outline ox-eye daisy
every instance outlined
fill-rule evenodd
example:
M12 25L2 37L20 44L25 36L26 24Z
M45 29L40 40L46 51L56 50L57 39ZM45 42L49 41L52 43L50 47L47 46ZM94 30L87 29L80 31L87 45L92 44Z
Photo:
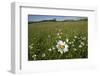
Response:
M62 54L66 52L68 52L68 45L64 42L61 40L60 39L57 43L56 48L57 46L58 52L60 52Z

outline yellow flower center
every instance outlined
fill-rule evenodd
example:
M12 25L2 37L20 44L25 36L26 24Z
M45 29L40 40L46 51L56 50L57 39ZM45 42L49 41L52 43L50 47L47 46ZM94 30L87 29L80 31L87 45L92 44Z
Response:
M58 46L62 49L64 49L66 47L63 45Z

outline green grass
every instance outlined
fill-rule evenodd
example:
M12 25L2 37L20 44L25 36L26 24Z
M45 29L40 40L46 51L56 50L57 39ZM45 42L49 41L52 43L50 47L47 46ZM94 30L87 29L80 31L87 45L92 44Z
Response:
M28 48L29 46L28 51L28 60L47 60L64 59L68 59L83 58L87 58L88 56L88 45L87 41L88 31L87 33L88 29L88 25L87 21L78 21L74 22L43 22L28 24ZM57 43L60 39L61 40L67 44L68 46L68 52L61 53L59 52L57 46L56 48ZM81 48L79 47L81 44L82 41L84 44ZM68 39L68 42L66 42L66 39ZM50 51L47 49L51 49ZM59 34L59 35L56 34L60 33Z

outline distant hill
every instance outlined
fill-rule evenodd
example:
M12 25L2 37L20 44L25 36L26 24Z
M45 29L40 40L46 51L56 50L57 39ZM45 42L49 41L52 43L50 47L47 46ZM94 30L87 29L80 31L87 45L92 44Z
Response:
M36 23L45 22L68 22L81 21L88 21L88 19L86 18L84 18L76 20L71 19L73 20L69 20L57 21L55 17L54 19L50 20L46 20L38 21L29 21L28 24Z

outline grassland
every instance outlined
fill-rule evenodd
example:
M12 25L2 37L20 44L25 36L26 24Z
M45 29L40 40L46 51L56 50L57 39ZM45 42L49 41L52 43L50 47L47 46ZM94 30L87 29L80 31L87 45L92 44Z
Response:
M87 58L88 56L88 41L87 43L88 39L87 37L88 35L88 25L87 21L70 21L68 22L41 22L28 24L28 60L47 60L64 59L70 59L83 58ZM59 42L63 44L68 46L67 49L67 51L63 52L60 51L64 49L65 49L65 45L63 48L57 48L57 44L59 44Z

